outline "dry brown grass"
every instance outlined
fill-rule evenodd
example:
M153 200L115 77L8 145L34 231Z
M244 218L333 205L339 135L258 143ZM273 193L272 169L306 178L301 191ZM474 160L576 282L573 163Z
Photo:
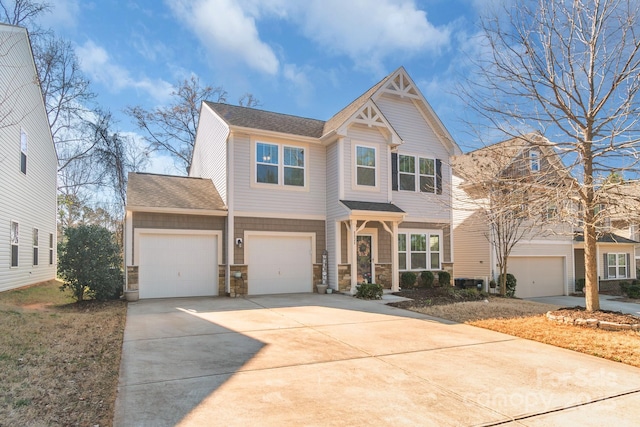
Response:
M126 305L122 301L71 303L70 297L58 290L60 282L52 281L36 286L7 292L0 294L0 370L3 378L0 384L0 425L97 425L106 426L112 424L126 311Z
M632 331L609 331L561 324L547 320L543 313L558 309L558 306L513 299L490 298L488 303L482 301L466 302L437 306L412 308L415 310L429 315L484 328L588 354L638 367L640 367L640 333Z

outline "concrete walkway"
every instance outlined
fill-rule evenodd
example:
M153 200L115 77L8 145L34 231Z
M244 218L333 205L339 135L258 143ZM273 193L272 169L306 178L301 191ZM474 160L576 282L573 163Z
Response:
M637 302L629 302L621 301L623 297L606 295L600 295L600 308L604 310L615 311L640 316L640 300ZM585 307L585 300L584 296L579 297L575 296L556 296L554 297L545 297L527 298L531 301L558 305L562 307L571 307L580 306Z
M516 426L601 425L634 426L640 418L640 369L602 359L461 324L455 324L411 312L342 295L305 294L231 299L225 298L152 300L129 303L114 426L358 426L362 425L391 426L452 426L495 425Z

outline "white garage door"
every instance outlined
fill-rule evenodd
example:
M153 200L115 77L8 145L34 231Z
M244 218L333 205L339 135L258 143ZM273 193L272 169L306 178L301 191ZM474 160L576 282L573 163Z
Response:
M210 296L217 295L218 291L217 281L218 271L217 236L208 234L140 234L139 241L139 298L154 298L200 296Z
M248 259L248 291L249 295L313 292L312 273L312 238L308 236L258 236L254 235L248 237L247 247Z
M508 271L514 275L517 281L515 296L521 298L564 295L565 269L564 257L510 257L508 261Z

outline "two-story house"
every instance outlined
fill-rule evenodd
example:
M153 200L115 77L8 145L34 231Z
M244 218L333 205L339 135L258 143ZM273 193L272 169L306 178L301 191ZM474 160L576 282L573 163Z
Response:
M532 133L521 138L514 138L458 156L453 159L454 179L453 197L454 209L454 254L456 262L454 273L455 278L483 279L485 285L492 279L497 281L499 276L497 247L505 247L505 242L515 242L507 259L508 272L517 278L516 296L520 298L542 296L565 295L573 291L574 277L574 238L573 227L565 220L570 203L571 179L551 143L539 134Z
M57 159L27 30L23 28L0 24L0 242L0 291L20 287L56 278L56 221L57 201L56 197Z
M202 105L189 179L211 182L221 203L187 211L167 201L151 209L128 203L126 256L129 289L138 288L141 297L159 294L146 291L155 286L148 266L143 261L149 248L144 239L162 239L171 232L179 241L161 243L167 252L183 251L200 264L214 264L219 270L203 273L202 279L212 294L256 294L310 292L324 279L332 289L353 293L357 284L365 281L378 283L397 290L402 271L453 270L451 218L451 173L449 158L460 153L459 148L406 71L401 66L327 121L205 101ZM217 232L222 244L215 256L187 243L183 231L189 229L189 236ZM187 266L166 261L157 274L180 281ZM194 231L194 216L225 218L216 224L204 220ZM160 199L165 190L160 186L156 190ZM157 180L179 179L174 177L153 177ZM196 192L188 197L205 197ZM204 265L190 267L205 270ZM323 263L327 276L323 278Z

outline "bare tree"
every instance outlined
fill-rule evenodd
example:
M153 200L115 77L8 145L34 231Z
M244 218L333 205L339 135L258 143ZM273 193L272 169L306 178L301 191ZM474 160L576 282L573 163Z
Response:
M551 144L536 132L519 138L513 138L454 158L452 164L455 184L452 192L453 204L457 217L466 219L460 225L465 233L473 232L482 233L489 243L499 270L498 277L501 295L507 294L506 282L509 258L515 246L521 241L544 235L561 234L566 227L562 222L558 206L562 206L562 199L573 183L559 163ZM531 152L537 154L533 159ZM535 169L531 168L535 161Z
M503 10L482 19L482 35L486 55L477 59L475 77L461 93L480 116L486 118L491 125L513 137L536 128L556 144L564 163L577 180L576 201L581 207L585 253L586 310L599 310L596 243L599 214L598 206L608 190L601 184L611 171L630 178L637 177L640 106L637 94L640 86L640 3L635 0L516 0Z
M193 76L177 84L172 94L172 102L168 105L149 110L139 106L128 107L125 112L134 118L139 128L144 131L146 140L151 150L165 152L173 156L176 163L185 170L189 167L196 134L200 107L203 101L225 102L228 94L222 87L202 86L198 77Z
M0 7L2 14L1 18L3 22L13 25L20 26L33 27L34 19L41 15L43 13L51 10L51 4L44 2L38 2L31 0L14 0L12 1L0 1Z

